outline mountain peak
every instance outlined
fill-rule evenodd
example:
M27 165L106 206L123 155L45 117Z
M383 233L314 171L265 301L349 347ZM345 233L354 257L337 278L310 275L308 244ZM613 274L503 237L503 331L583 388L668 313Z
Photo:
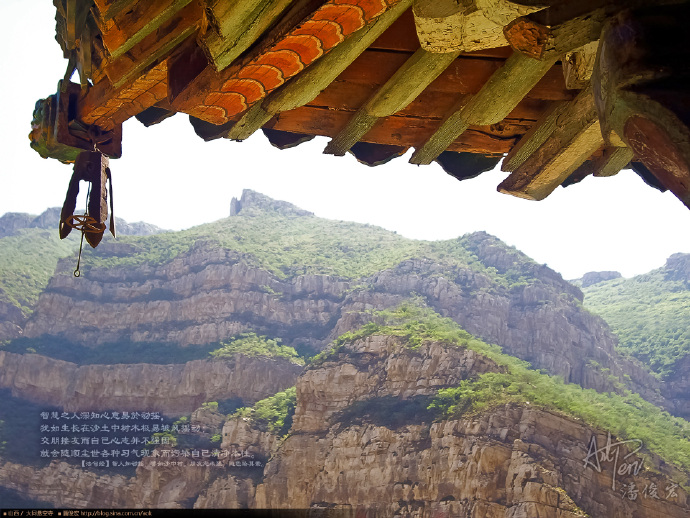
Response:
M260 210L267 210L277 212L284 215L299 216L313 216L313 213L302 209L288 202L284 201L275 200L261 193L248 189L244 189L241 197L239 200L235 197L232 198L230 206L230 216L236 216L242 211L250 208L254 208Z
M617 279L622 277L621 273L617 271L595 271L591 272L588 272L584 274L581 280L582 288L584 288L603 282L610 280Z
M690 280L690 254L682 253L675 253L668 258L664 267L667 272L667 278L670 279L689 282Z

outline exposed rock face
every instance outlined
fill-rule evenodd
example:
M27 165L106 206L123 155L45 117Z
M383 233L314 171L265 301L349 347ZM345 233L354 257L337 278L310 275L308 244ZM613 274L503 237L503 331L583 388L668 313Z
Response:
M83 366L34 354L21 355L0 351L0 388L10 388L14 396L32 401L48 403L62 408L69 412L110 410L125 411L133 409L155 411L171 415L189 413L204 402L232 398L255 402L293 385L303 367L282 359L249 358L240 355L228 360L195 360L185 364L163 365L146 364L90 365Z
M549 268L526 261L518 252L510 253L496 239L482 232L470 237L476 258L501 273L513 271L537 280L531 283L517 282L510 287L468 267L442 265L426 259L409 260L362 280L349 280L327 275L302 275L284 281L265 270L248 265L240 254L202 242L167 264L126 269L94 269L87 278L74 279L72 262L61 262L24 330L25 336L60 335L91 346L123 340L201 344L224 340L250 328L282 339L292 345L306 344L319 351L338 335L361 325L364 317L356 312L392 307L413 293L422 294L436 311L455 320L469 332L488 342L500 345L508 353L572 382L604 392L614 389L609 377L587 363L592 360L621 379L626 373L632 380L623 382L655 404L665 404L657 394L661 384L639 364L619 356L614 349L616 339L603 321L581 308L582 292Z
M287 439L266 468L264 482L258 485L253 500L231 500L232 482L225 481L226 501L217 504L305 508L316 502L348 507L373 515L519 517L577 517L586 514L598 517L672 517L688 516L685 492L671 501L642 500L630 501L611 487L611 466L599 473L582 465L593 430L566 418L540 410L509 406L475 419L406 426L396 429L368 424L332 428L324 434L294 434ZM655 483L657 487L665 487L669 480L661 475L646 472L633 480L640 489ZM224 482L218 481L210 489L222 490ZM605 436L598 436L599 441L605 443Z
M683 281L690 287L690 254L677 253L670 256L667 260L665 267L667 278L674 280Z
M39 470L8 463L0 466L0 484L30 497L68 507L180 507L192 505L198 508L307 508L313 505L350 509L353 516L469 516L503 518L574 518L584 516L626 518L688 517L687 493L676 485L673 496L665 492L675 473L653 469L615 475L617 487L613 489L613 464L602 461L601 473L584 463L593 435L601 448L606 444L606 435L574 419L525 405L506 405L476 417L435 422L411 416L405 423L386 424L386 414L343 414L360 403L387 397L409 404L438 388L483 371L497 370L496 364L468 350L429 342L412 351L394 337L371 337L348 344L322 364L307 369L297 382L297 406L291 434L283 441L252 428L247 420L233 419L225 423L222 448L241 446L260 456L272 456L264 468L249 474L229 467L155 466L149 456L133 478L97 475L57 462ZM634 482L640 493L633 499L620 489ZM658 499L642 493L653 484L660 490ZM630 452L621 446L621 458Z
M475 419L417 423L394 427L379 424L384 417L371 415L360 423L344 422L336 411L359 401L390 394L405 400L427 393L428 387L444 383L443 366L460 378L497 367L481 357L467 358L470 352L431 343L416 353L405 349L392 337L375 337L345 345L345 350L332 360L303 374L297 384L298 399L292 433L276 451L253 495L231 479L216 482L213 488L227 497L225 505L267 507L308 507L314 503L336 504L374 515L528 517L582 517L582 510L593 516L685 516L688 511L685 493L673 501L628 501L611 487L612 467L599 473L583 464L591 437L598 432L573 419L525 406L505 406ZM404 381L408 377L396 367L405 363L419 373L420 389L412 392ZM634 481L641 488L654 482L660 488L668 479L648 472ZM605 444L605 438L598 436L599 444Z
M299 216L313 216L313 213L299 208L291 203L273 199L267 196L252 190L244 189L240 199L233 197L230 206L230 216L236 216L240 211L252 208L255 209L264 209L273 210L286 215Z
M24 323L25 319L20 308L13 304L2 300L7 298L3 293L2 287L0 290L0 340L6 340L20 337L22 334L22 329L20 325Z
M581 280L582 286L583 288L603 282L623 277L620 272L614 271L601 271L599 272L589 272L584 274Z
M462 380L487 372L495 372L500 369L494 362L471 350L448 347L435 343L424 343L417 350L411 351L401 345L401 338L387 336L373 336L355 342L347 347L347 351L339 356L340 361L329 361L314 369L307 369L300 379L297 389L298 406L292 423L296 430L315 432L324 429L324 424L335 414L357 401L375 395L379 398L392 397L406 399L416 396L428 396L436 393L438 389L459 384ZM312 398L311 394L324 394L327 390L327 397Z
M309 333L324 336L324 328L340 309L337 301L349 284L336 278L312 275L298 277L288 282L282 282L265 270L248 266L237 253L201 243L187 254L161 266L146 266L135 269L109 269L93 271L89 278L74 279L69 273L72 266L69 261L60 263L46 290L41 296L35 312L25 329L25 336L33 337L45 334L62 335L86 344L96 345L123 340L196 344L211 343L226 339L252 327L271 327L280 336L290 328L299 326L311 328L304 338L309 339Z

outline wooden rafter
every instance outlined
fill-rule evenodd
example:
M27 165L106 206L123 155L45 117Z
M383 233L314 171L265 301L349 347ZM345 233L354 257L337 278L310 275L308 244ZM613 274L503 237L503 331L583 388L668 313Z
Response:
M516 52L496 71L479 92L468 100L461 100L461 105L451 112L438 129L413 155L410 162L414 164L429 164L471 125L495 124L505 118L554 64L555 60L537 60Z
M233 127L228 134L229 139L242 140L247 138L270 120L276 114L285 111L294 109L304 105L311 101L342 72L345 68L380 36L411 4L411 0L402 0L377 18L375 22L359 30L291 81L271 94L261 103L255 105L247 111Z
M268 29L275 23L279 17L296 0L252 0L237 2L228 2L224 0L217 0L212 2L208 10L211 17L210 26L201 42L218 71L223 70L245 51Z
M554 120L553 114L544 121L544 126L531 135L530 139L544 142L498 186L500 192L532 200L540 200L545 198L604 144L595 107L591 87L582 92L563 109L559 111Z
M459 54L459 51L442 54L438 53L432 53L420 48L395 73L354 115L348 124L327 146L324 153L342 156L373 127L379 118L391 115L405 108L433 81L445 70Z

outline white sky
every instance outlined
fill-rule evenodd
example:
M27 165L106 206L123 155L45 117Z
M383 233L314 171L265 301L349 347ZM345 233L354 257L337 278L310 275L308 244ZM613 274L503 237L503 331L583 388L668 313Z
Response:
M495 188L507 174L496 170L462 183L445 174L437 164L419 167L408 164L409 155L373 169L360 164L351 156L335 157L320 154L328 140L320 138L289 150L278 151L259 133L241 144L224 140L205 143L195 135L186 115L180 114L148 129L133 119L123 125L123 158L112 162L116 215L130 222L146 221L168 229L182 229L228 216L230 199L249 187L277 199L289 201L322 217L375 224L415 239L450 239L476 230L486 230L571 279L593 270L617 270L629 277L662 266L669 254L690 251L690 212L670 193L662 194L646 186L631 170L610 178L590 178L567 189L559 188L543 202L532 202L497 193ZM53 160L43 160L29 146L28 136L35 100L53 94L66 66L54 37L54 8L50 0L1 0L0 19L7 21L0 36L3 77L0 83L0 215L9 212L41 213L46 207L61 206L73 168Z

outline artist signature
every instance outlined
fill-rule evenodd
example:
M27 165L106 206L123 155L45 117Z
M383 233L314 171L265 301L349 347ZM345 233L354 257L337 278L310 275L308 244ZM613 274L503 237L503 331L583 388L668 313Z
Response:
M637 458L630 459L644 446L640 439L631 439L623 441L613 442L610 432L605 444L599 448L596 435L592 435L587 453L584 459L584 468L590 467L601 474L603 464L613 463L612 480L612 489L616 491L618 477L631 476L637 476L643 468L644 460ZM636 500L640 491L633 481L628 484L622 484L620 491L624 498L631 500ZM653 482L646 485L642 491L642 498L661 499L659 494L660 488ZM665 500L675 499L678 495L676 491L679 485L675 483L669 483L665 489ZM621 446L626 446L630 451L621 458Z
M638 459L628 461L634 455L641 449L643 444L641 440L637 439L631 439L624 441L612 442L611 434L609 432L606 443L603 447L599 448L596 435L592 435L586 457L584 459L584 467L591 467L599 473L602 471L602 464L613 462L612 489L616 491L616 482L618 476L632 475L637 476L643 467L644 460ZM621 447L628 444L628 448L637 447L620 459Z

